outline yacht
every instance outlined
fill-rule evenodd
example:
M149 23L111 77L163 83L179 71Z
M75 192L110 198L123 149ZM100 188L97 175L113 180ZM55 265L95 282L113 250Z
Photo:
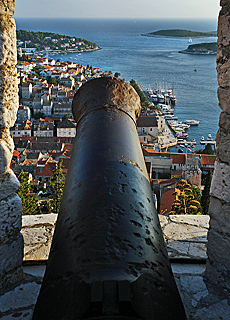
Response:
M189 125L193 125L194 126L199 125L199 122L201 121L193 120L185 120L184 123Z

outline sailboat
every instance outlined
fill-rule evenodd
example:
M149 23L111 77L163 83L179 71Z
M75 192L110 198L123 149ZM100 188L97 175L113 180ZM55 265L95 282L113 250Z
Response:
M194 71L197 72L198 70L195 64L194 69Z
M192 43L192 38L189 38L189 41L187 42Z

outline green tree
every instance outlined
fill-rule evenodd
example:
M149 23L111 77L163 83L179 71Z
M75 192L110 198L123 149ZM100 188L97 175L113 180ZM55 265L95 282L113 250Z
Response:
M114 77L119 78L121 74L119 72L115 72Z
M64 121L68 119L70 119L70 113L65 113L63 117L62 116L62 121Z
M47 190L49 192L50 196L50 203L52 208L52 212L57 213L58 213L60 206L63 192L64 186L64 177L62 167L62 160L60 160L57 165L55 171L54 169L53 174L51 178L51 182L48 187Z
M199 201L195 199L194 190L191 184L187 182L188 181L182 179L178 184L177 189L179 189L179 193L177 191L173 194L177 196L176 200L173 202L172 209L170 213L171 214L201 214L201 206Z
M27 173L22 170L22 171L19 176L19 181L21 185L19 189L18 194L21 199L22 203L22 214L25 215L32 215L40 213L39 210L37 198L37 195L34 195L30 193L31 189L31 185L29 182L29 180L28 173Z
M36 112L34 115L34 119L44 118L45 116L46 115L42 112Z
M203 189L201 200L201 204L203 209L203 213L206 214L208 214L209 209L210 197L210 190L212 177L212 173L209 171L204 177L203 181L204 187L204 191Z

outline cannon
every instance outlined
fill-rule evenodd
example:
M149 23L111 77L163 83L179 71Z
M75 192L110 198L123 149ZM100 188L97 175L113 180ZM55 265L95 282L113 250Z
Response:
M136 128L136 121L140 113L140 99L133 87L123 80L110 77L103 77L89 81L78 90L74 98L72 108L77 127L77 131L59 213L44 279L34 311L33 320L46 320L111 319L182 320L186 319L184 308L172 273L157 213L154 204L152 192Z

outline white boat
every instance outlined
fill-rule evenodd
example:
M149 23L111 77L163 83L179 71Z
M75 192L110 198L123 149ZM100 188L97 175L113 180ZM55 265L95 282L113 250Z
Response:
M201 121L193 120L185 120L184 123L189 125L193 125L194 126L199 125L199 122Z
M192 38L189 38L189 43L192 43Z
M212 138L211 134L208 134L208 136L207 140L210 140L208 141L212 140Z
M165 101L164 96L161 94L159 94L157 95L159 103L164 103Z

